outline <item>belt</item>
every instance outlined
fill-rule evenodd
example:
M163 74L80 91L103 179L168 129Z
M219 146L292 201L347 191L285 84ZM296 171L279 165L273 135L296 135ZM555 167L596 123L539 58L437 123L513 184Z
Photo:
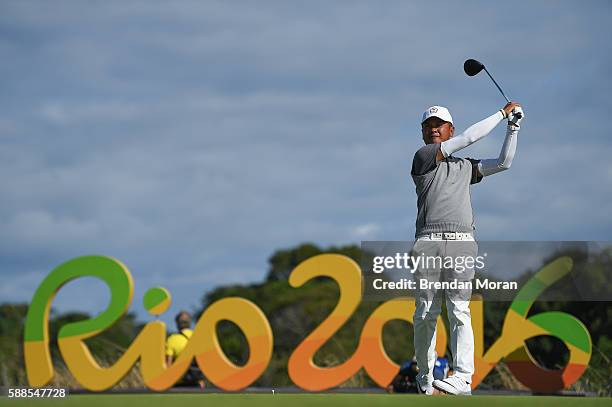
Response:
M450 232L440 232L438 233L431 233L428 235L431 240L474 240L472 233Z

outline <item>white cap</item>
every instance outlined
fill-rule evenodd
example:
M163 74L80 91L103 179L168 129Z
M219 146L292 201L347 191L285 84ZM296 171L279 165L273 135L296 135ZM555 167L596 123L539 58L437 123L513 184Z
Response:
M444 107L440 106L432 106L425 110L423 114L421 123L422 123L431 117L437 117L447 122L453 124L453 120L451 115L448 109Z

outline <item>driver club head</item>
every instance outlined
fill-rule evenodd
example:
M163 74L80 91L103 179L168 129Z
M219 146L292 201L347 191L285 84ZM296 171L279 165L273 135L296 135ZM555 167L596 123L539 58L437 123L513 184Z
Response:
M480 62L474 59L469 59L464 62L464 69L465 73L469 76L474 76L476 75L484 69L484 65Z

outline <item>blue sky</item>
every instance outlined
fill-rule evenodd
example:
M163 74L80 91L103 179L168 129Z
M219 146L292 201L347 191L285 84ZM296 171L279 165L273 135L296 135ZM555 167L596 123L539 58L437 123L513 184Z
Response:
M260 281L268 271L267 259L274 250L309 241L322 245L358 243L362 240L410 240L414 234L415 194L409 174L412 157L421 144L419 119L424 108L437 103L450 108L459 131L501 108L505 102L484 74L469 79L462 71L463 60L473 57L484 62L510 97L522 103L526 113L513 168L472 188L478 238L482 240L612 240L612 151L607 121L612 108L610 2L515 2L506 5L488 2L394 2L288 2L274 1L88 2L0 1L0 184L2 188L0 207L0 301L29 301L37 285L52 268L73 257L95 253L118 257L132 270L136 288L132 309L147 320L140 302L145 289L159 284L168 288L175 298L166 320L177 310L197 306L203 293L218 285ZM65 286L53 305L60 310L101 311L109 298L106 287L98 281L86 279ZM498 156L505 130L501 124L488 138L466 150L464 156L487 158Z

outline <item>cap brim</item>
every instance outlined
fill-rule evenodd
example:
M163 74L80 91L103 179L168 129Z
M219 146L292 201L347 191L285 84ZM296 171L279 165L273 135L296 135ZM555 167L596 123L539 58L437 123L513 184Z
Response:
M433 114L431 115L421 122L421 124L422 124L429 119L429 118L434 117L438 118L444 121L445 122L450 123L452 126L453 122L446 120L446 119L435 114Z

